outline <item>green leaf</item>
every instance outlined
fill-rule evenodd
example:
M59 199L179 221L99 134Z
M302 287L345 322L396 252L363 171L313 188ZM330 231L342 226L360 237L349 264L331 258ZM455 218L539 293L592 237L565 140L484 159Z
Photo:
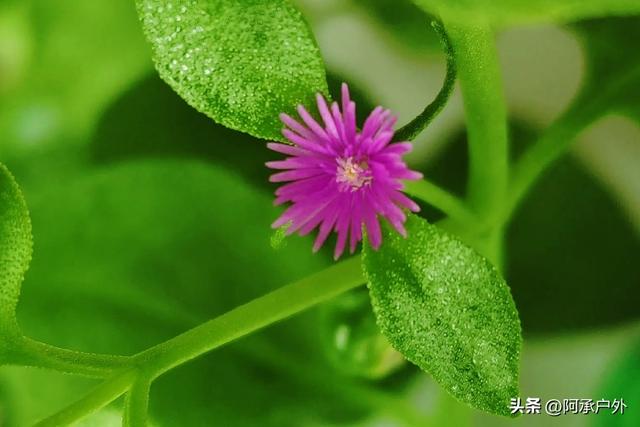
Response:
M17 327L15 312L18 301L23 280L31 259L32 247L31 225L27 206L20 189L12 176L6 167L0 163L0 334L7 333L16 333ZM2 351L2 345L0 341L0 351Z
M301 15L288 0L255 0L240 2L228 0L181 0L169 2L161 0L136 0L145 32L153 47L155 63L160 75L192 106L225 126L267 139L282 139L280 132L282 127L278 115L282 112L293 112L297 104L312 104L316 92L328 92L323 63L317 46Z
M640 3L636 0L412 0L419 6L423 8L426 12L461 21L488 22L500 25L529 23L534 22L562 22L573 21L592 17L618 15L630 15L640 13Z
M407 222L408 239L393 232L387 232L382 246L378 252L365 245L364 268L368 278L372 304L380 327L393 346L409 360L432 375L439 384L460 400L476 408L500 415L509 415L509 399L518 395L518 367L521 344L521 330L517 312L508 287L496 269L485 259L453 237L417 216L410 216Z

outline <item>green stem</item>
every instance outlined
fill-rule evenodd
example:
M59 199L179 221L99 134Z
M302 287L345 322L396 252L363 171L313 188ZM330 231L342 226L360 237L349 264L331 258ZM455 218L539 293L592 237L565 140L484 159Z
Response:
M445 21L447 29L453 48L463 99L466 119L469 150L469 162L468 199L471 207L491 228L484 235L485 242L478 246L482 253L501 269L502 260L503 220L502 213L506 203L509 174L508 157L508 135L507 112L504 97L500 69L493 32L489 26L483 23L467 24Z
M264 296L238 307L219 317L203 324L135 356L135 361L152 379L175 367L223 345L271 324L279 321L365 283L360 264L360 257L355 257L334 265L325 270L276 290Z
M469 201L474 210L483 217L492 220L500 212L505 201L508 179L508 143L507 116L499 65L493 33L489 27L481 24L469 25L454 23L447 23L447 30L452 43L464 102L468 136L470 167L468 188L469 194Z
M453 219L467 226L475 227L479 225L479 220L476 214L468 209L465 203L447 191L428 181L423 180L417 181L407 181L405 184L405 191L409 194L435 207Z
M513 212L536 181L550 165L563 155L584 129L608 112L615 103L617 97L627 88L640 78L640 65L610 81L597 91L586 85L568 110L549 127L538 140L518 161L514 168L510 191L510 197L508 205L503 213L503 218L508 218Z
M432 26L439 36L446 55L446 73L443 85L436 97L423 111L423 112L396 132L396 140L401 141L412 141L429 125L445 106L455 86L456 74L456 64L451 43L444 28L441 23L437 21L433 21Z
M123 415L123 427L146 427L148 423L148 412L149 396L151 381L145 378L138 378L133 384L126 396Z
M584 127L584 125L592 120L584 118L576 109L571 109L547 129L531 148L521 157L514 168L514 175L510 187L510 199L503 215L507 219L513 212L536 181L549 166L562 155Z
M121 372L116 374L82 399L39 423L35 427L50 427L68 425L102 408L129 390L125 420L130 426L142 426L146 421L146 409L148 405L148 389L153 380L169 370L216 348L268 325L277 322L358 286L365 282L361 269L361 261L359 256L334 265L324 270L265 295L137 355L132 358L115 357L110 361L102 356L70 352L77 355L82 355L81 364L87 366L87 371L102 363L111 370L122 368ZM46 344L30 342L39 348L32 353L43 353L42 345L51 350ZM68 354L66 350L54 349L63 352L52 359ZM48 360L45 365L59 365ZM124 370L123 366L131 367Z
M105 355L80 352L56 347L24 337L19 337L15 343L13 351L16 362L23 366L30 366L96 378L106 378L112 375L115 371L123 369L129 365L131 357Z
M55 427L68 426L89 415L97 411L115 400L127 391L135 378L135 372L130 370L115 376L111 379L104 382L95 389L80 400L69 406L57 413L37 423L34 427Z

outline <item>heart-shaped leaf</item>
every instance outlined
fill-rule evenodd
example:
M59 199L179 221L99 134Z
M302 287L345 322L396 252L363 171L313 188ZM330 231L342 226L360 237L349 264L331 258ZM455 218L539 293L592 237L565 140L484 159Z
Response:
M508 287L496 269L484 258L455 238L418 217L412 216L407 220L408 239L391 232L386 233L385 240L378 252L365 245L363 266L368 279L371 298L378 324L393 346L409 360L432 375L435 380L455 397L476 408L502 415L510 415L509 400L518 395L518 367L521 344L521 330L517 312Z
M32 248L31 225L26 203L18 186L13 177L5 166L0 163L0 335L17 331L17 324L15 316L15 311L20 293L21 285L31 259ZM3 345L0 341L0 352Z
M253 0L249 1L215 0L180 0L168 2L161 0L137 0L138 9L146 34L152 45L156 66L162 78L168 82L176 92L190 104L222 125L266 139L282 139L279 112L292 112L297 104L311 104L316 92L327 93L327 87L324 66L314 39L301 15L288 0Z

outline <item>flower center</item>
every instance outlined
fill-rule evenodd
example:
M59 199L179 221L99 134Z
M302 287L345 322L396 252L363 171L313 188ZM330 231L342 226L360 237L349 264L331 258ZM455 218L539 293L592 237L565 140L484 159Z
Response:
M337 163L336 180L339 185L340 191L350 191L354 192L363 187L370 184L373 178L372 173L366 160L357 161L352 157L348 157L346 158L338 158Z

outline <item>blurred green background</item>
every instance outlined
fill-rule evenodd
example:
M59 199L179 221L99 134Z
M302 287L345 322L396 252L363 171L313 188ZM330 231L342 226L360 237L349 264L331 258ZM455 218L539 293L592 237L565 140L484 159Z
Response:
M52 344L87 351L130 355L331 262L329 255L311 256L309 241L293 237L279 250L272 249L270 223L276 216L264 161L273 158L260 140L223 128L188 106L157 77L131 0L3 0L0 4L0 161L8 166L24 190L33 218L35 249L33 262L24 284L18 315L25 334ZM523 324L522 397L561 398L624 398L629 406L624 416L566 415L554 418L539 414L504 420L472 410L449 399L427 376L402 363L377 334L368 301L359 290L170 372L152 387L151 416L156 426L503 426L640 426L640 126L629 116L609 115L584 132L568 154L547 172L518 211L508 231L506 272ZM406 0L297 0L319 43L334 87L345 79L360 90L360 106L384 104L408 122L437 93L444 74L444 59L428 17ZM498 42L512 127L513 151L517 154L568 105L584 77L584 53L571 27L540 25L501 30ZM26 426L80 397L95 382L35 369L0 367L0 426ZM410 162L430 179L463 195L466 178L466 149L461 99L457 93L431 127L418 138ZM120 425L117 404L83 422L88 426ZM638 58L637 44L611 44L611 50ZM606 24L614 28L630 23L611 18ZM438 219L437 211L426 209L427 218Z

